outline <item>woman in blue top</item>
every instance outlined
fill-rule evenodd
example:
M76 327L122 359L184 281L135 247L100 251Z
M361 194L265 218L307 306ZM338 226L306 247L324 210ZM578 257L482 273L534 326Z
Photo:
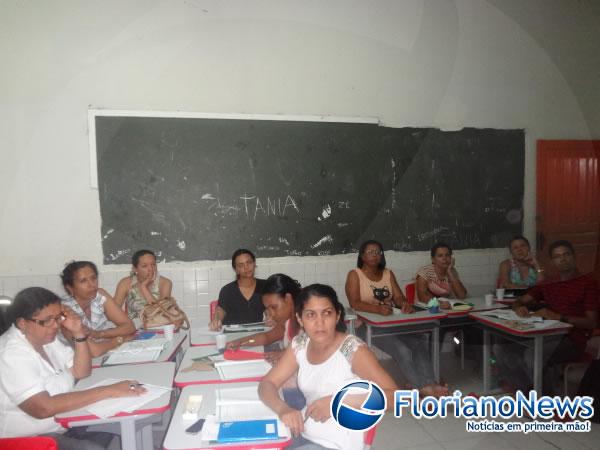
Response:
M523 236L516 236L509 242L509 249L511 254L511 258L501 262L499 268L499 287L511 289L526 288L533 286L544 279L544 269L541 268L535 257L531 252L529 241Z

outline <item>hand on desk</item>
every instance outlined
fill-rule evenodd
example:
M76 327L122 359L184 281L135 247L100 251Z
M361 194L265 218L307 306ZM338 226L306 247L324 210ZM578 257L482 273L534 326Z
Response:
M546 308L541 308L530 315L535 316L541 317L545 319L552 320L560 320L562 316L558 313L550 309Z
M378 314L386 316L390 315L393 313L393 309L391 305L386 303L382 303L378 305Z
M514 312L520 317L529 317L530 315L528 308L525 306L517 306L513 307Z
M108 393L108 397L115 398L120 397L139 396L146 392L146 389L138 381L134 380L127 380L112 384L104 387Z
M409 302L403 302L400 308L402 313L405 314L410 314L415 312L415 310L412 304L407 303Z

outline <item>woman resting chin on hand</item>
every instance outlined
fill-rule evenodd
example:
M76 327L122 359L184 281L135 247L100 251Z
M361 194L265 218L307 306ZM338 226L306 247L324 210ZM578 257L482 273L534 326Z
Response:
M0 400L3 410L0 416L0 428L3 432L3 437L46 435L55 439L61 448L97 448L97 442L107 438L104 433L72 432L65 429L53 419L56 414L84 407L100 400L125 396L136 396L146 391L134 380L73 392L75 380L89 376L91 369L91 357L86 330L79 315L69 308L61 304L57 295L42 287L30 287L19 292L7 310L14 323L0 338ZM57 336L60 330L71 336L73 347L62 342ZM112 441L112 435L107 436Z

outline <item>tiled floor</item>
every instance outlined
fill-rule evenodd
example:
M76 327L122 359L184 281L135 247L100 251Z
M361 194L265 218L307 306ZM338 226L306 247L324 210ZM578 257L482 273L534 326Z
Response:
M531 450L560 449L571 450L600 449L600 424L592 424L591 432L583 433L479 433L467 432L465 428L466 420L462 418L415 419L411 416L396 418L388 412L378 427L373 449L398 450L422 450L521 449ZM459 389L464 393L481 392L481 369L473 362L466 360L465 370L461 370L459 359L450 353L442 353L441 360L442 374L446 376L449 386L452 390ZM396 376L398 368L391 360L385 360L383 366Z

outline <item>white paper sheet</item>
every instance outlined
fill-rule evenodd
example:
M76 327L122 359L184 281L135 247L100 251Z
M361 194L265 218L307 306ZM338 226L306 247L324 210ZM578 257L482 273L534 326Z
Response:
M139 409L144 405L158 398L166 392L171 390L171 388L153 385L143 384L146 392L139 396L112 398L101 400L85 407L87 411L101 418L111 417L120 412L132 412ZM122 379L115 379L109 378L90 386L90 388L109 385L123 381Z

